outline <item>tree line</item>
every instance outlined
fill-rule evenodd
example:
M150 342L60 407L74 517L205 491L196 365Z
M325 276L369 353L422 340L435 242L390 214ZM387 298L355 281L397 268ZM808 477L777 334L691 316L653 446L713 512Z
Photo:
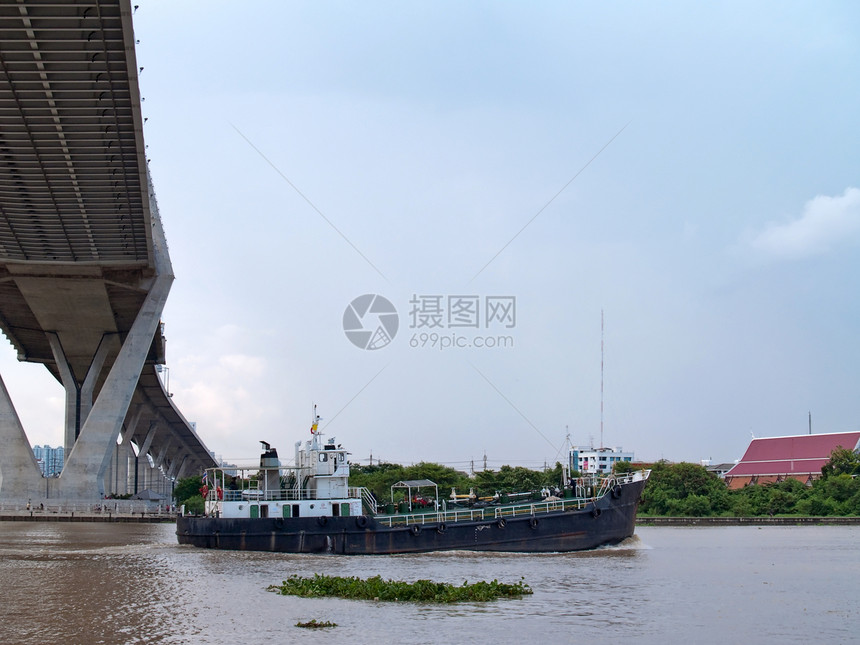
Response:
M860 456L850 450L839 448L834 450L829 461L822 469L821 477L808 484L790 478L780 482L748 485L731 491L722 479L698 464L659 462L653 465L648 483L643 492L638 514L648 516L684 516L697 517L720 516L837 516L860 515Z

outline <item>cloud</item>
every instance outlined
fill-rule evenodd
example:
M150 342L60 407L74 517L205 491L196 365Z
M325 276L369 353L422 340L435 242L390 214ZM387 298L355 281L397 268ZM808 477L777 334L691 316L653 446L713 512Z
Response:
M187 419L197 423L198 432L208 447L223 455L226 450L232 456L246 454L249 447L247 434L251 428L271 428L276 414L277 393L273 390L279 379L272 377L270 361L260 354L259 347L247 341L260 336L249 329L227 323L197 336L194 345L182 344L178 351L179 357L171 362L170 389L174 396L174 401Z
M218 360L218 365L223 368L234 374L250 378L262 378L267 367L265 359L259 357L236 354L221 356Z
M860 189L848 187L843 195L834 197L819 195L807 202L802 215L799 219L782 224L771 222L762 231L748 236L743 245L766 258L780 260L795 260L822 254L827 252L835 245L860 232Z

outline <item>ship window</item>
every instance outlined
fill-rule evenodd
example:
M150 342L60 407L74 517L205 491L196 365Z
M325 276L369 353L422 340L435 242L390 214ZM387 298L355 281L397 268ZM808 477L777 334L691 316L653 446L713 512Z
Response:
M296 504L295 504L293 505L292 506L292 517L299 517L300 515L300 505Z
M338 455L338 460L342 462L345 460L345 455L342 453Z
M319 461L322 462L326 462L328 458L327 454L324 453L320 453L319 456Z
M268 516L268 506L269 505L265 504L264 505L260 505L260 517L263 518L267 518Z

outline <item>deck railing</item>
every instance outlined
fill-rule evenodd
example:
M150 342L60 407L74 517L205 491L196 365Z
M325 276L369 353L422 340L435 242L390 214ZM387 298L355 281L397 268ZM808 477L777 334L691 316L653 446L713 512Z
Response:
M324 499L309 489L284 489L266 490L251 488L240 490L229 489L218 492L217 488L208 490L207 499L211 501L219 500L224 501L295 501L311 499ZM342 499L344 496L331 496L330 499ZM350 494L355 490L351 488L349 497L354 496Z
M379 516L375 518L380 522L389 526L404 524L422 524L451 523L465 521L476 521L525 516L555 512L584 509L597 498L573 498L551 501L533 502L493 507L486 507L474 509L463 509Z
M417 513L377 516L377 521L388 526L398 525L452 523L467 521L478 521L527 516L532 515L585 509L595 498L574 498L555 501L534 502L495 507L486 507L475 509L470 509L439 511L432 511L425 513Z
M254 488L217 490L217 488L208 490L207 501L295 501L313 499L326 499L308 489L283 489L267 490ZM371 495L369 490L363 487L348 487L346 498L360 498L375 515L378 511L377 502ZM331 499L344 499L342 495L329 497Z

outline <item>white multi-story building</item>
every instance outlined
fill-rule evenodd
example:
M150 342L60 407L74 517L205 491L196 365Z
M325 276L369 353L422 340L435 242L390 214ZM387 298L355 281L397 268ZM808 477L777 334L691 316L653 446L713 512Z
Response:
M572 470L584 474L611 473L616 462L623 461L632 462L634 458L634 452L624 452L621 447L612 448L606 447L602 448L586 447L571 447L569 454L569 465Z

